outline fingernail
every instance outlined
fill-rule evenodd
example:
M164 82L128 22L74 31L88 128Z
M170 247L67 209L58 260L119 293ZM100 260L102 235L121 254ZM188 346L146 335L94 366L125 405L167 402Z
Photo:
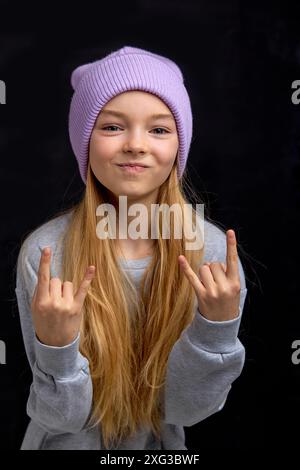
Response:
M43 252L45 256L48 256L50 253L50 247L45 247L47 248L44 248Z

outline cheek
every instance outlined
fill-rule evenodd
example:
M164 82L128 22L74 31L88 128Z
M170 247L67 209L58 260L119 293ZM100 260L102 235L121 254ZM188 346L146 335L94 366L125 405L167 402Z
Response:
M97 162L102 161L100 162L109 161L113 154L114 150L112 143L104 139L100 139L97 135L91 136L91 137L89 149L91 162L97 164Z
M163 140L160 141L155 149L155 152L157 156L159 162L162 166L167 167L172 166L176 158L177 153L178 149L178 139L175 137L171 139L163 141Z
M169 170L173 165L176 158L176 150L175 148L173 152L168 151L163 154L161 154L157 161L158 164L161 169Z

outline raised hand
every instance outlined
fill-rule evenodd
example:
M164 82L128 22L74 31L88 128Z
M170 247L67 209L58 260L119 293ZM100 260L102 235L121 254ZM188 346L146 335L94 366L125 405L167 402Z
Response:
M199 269L199 276L194 272L185 257L181 254L178 258L181 268L193 287L197 297L199 310L202 315L209 320L214 321L223 321L230 320L238 316L239 312L240 294L240 280L238 264L238 254L235 234L234 230L230 229L226 233L227 248L226 259L226 265L219 262L204 263Z
M82 309L87 292L95 273L95 266L89 266L75 296L73 294L73 283L69 281L62 282L59 278L50 278L51 247L47 247L42 251L40 261L38 273L38 280L34 292L31 304L32 315L36 334L40 342L50 346L56 346L60 347L70 344L77 336L79 331L82 313Z

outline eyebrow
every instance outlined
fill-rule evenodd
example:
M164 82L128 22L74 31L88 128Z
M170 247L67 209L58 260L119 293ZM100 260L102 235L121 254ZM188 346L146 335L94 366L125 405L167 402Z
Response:
M118 117L126 117L126 115L120 112L112 110L102 110L100 114L100 116L103 114L107 115L109 114ZM172 119L173 121L173 116L170 114L165 114L161 113L159 114L154 114L150 116L150 119Z

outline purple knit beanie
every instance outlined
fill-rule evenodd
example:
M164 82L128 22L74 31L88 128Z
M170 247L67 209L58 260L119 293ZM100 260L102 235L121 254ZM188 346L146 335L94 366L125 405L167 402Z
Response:
M131 90L140 90L154 94L164 101L172 113L176 122L179 144L177 171L178 179L182 176L187 160L192 137L192 114L190 100L184 84L183 75L176 63L167 58L139 48L126 46L116 51L111 53L102 59L79 66L73 72L71 76L71 82L74 92L71 102L69 116L69 132L72 148L78 163L82 180L86 183L90 136L99 113L106 103L118 94Z

